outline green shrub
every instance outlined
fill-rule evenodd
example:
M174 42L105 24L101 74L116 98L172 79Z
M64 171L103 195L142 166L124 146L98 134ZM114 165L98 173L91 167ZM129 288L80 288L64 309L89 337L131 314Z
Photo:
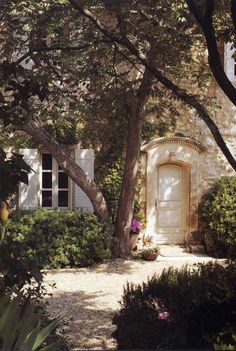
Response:
M8 220L5 224L6 232L6 236L0 245L0 263L1 283L0 292L4 291L8 288L16 287L20 290L26 283L28 284L32 282L32 279L36 284L31 285L38 291L33 292L33 294L38 296L42 294L42 290L41 288L43 276L38 266L38 261L37 257L30 252L30 248L28 247L23 234L28 228L27 226L19 221L16 223L13 221Z
M14 245L24 245L24 250L25 258L29 260L36 261L40 268L49 268L81 267L90 265L94 263L110 257L111 255L112 238L108 226L103 223L99 223L96 216L88 213L61 211L58 210L54 211L38 210L27 213L16 213L11 220L8 221L7 230L6 246L8 246L10 251L14 251Z
M19 238L15 235L8 235L0 247L0 271L3 275L2 280L4 288L16 286L20 289L27 283L31 282L33 278L36 283L36 285L40 291L42 280L42 274L38 266L39 262L38 258L34 255L32 255L31 249L27 247L27 243L23 240Z
M219 256L223 256L236 257L236 177L223 177L204 195L199 206L199 216L202 226L202 231L205 237L206 247L208 253Z
M215 348L222 343L226 344L222 337L226 329L231 335L231 344L233 339L233 335L236 331L236 264L230 263L226 268L216 264L210 263L205 265L200 265L198 269L192 270L185 267L178 271L172 268L163 272L160 277L154 276L146 283L139 285L128 284L125 289L120 311L114 316L113 323L118 327L113 334L117 341L119 349L192 349Z

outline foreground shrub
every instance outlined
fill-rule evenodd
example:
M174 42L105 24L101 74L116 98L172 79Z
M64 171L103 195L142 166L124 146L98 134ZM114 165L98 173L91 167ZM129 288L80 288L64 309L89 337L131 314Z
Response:
M52 321L49 319L43 299L47 294L42 282L43 276L37 265L37 261L26 255L27 249L25 244L8 238L11 248L6 243L4 238L0 245L0 351L34 351L38 350L67 351L69 350L63 337L59 336L56 330L59 320Z
M2 279L3 284L4 288L17 286L20 290L26 283L31 283L32 279L36 284L34 285L36 290L38 290L37 294L41 290L41 286L43 277L38 266L39 262L38 258L34 255L31 254L31 249L27 247L27 243L21 238L19 242L19 237L14 232L13 236L8 234L4 241L0 247L0 272L3 272Z
M207 251L211 254L219 256L223 256L236 257L236 181L236 177L223 177L203 196L199 208L199 215L202 226L202 231L205 237Z
M139 285L128 284L125 289L120 311L115 315L113 322L118 327L113 334L117 341L119 349L182 349L217 348L218 344L226 347L236 347L233 335L236 331L236 264L230 264L225 268L217 264L208 263L193 271L185 267L178 271L172 268L162 273L160 277L155 276L146 283ZM228 334L228 339L224 337Z
M111 256L111 251L112 239L109 228L104 224L98 222L97 217L91 214L77 212L40 210L27 213L17 213L13 216L12 220L8 221L6 246L8 246L11 254L15 254L14 249L14 243L19 243L25 246L25 258L37 263L41 268L83 267L98 262Z

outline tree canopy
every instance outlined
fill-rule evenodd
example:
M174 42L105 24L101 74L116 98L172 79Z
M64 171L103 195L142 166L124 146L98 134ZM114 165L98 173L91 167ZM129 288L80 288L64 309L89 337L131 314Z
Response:
M117 251L125 251L132 215L140 149L142 141L151 135L160 135L174 129L175 122L179 115L180 105L185 104L199 116L210 130L216 142L233 168L236 169L236 161L227 146L211 114L212 98L208 97L207 91L212 77L210 69L225 92L234 104L235 90L224 75L217 44L221 40L233 40L235 18L234 13L235 1L218 1L158 1L150 0L143 2L135 0L128 1L120 0L96 1L59 0L35 2L31 0L2 0L0 10L1 34L0 75L0 94L1 124L7 134L15 130L23 130L48 149L71 178L86 192L93 204L96 214L102 218L110 218L106 202L96 183L87 177L77 164L64 152L61 144L69 142L80 142L82 147L93 147L100 159L100 180L106 175L106 170L120 162L124 172L117 215L116 230L122 244ZM210 70L203 60L206 47L209 52Z

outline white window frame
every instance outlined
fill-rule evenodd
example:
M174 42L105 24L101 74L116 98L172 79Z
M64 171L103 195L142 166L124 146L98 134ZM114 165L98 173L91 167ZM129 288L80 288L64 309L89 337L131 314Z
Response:
M227 76L230 81L236 83L236 58L234 57L232 57L236 50L233 43L231 42L229 42L224 45L224 69Z
M61 173L59 172L64 173L64 171L59 169L59 167L58 163L52 155L52 169L50 170L43 170L42 164L42 160L43 154L50 154L49 152L43 151L41 152L40 153L40 183L39 181L40 187L40 207L46 209L54 209L71 210L72 208L72 182L70 178L68 176L68 188L61 188L59 189L58 184L59 179L58 174ZM58 193L60 191L68 191L68 205L69 206L65 207L58 206ZM52 206L48 207L44 206L42 206L42 191L52 191ZM42 179L43 172L44 173L52 173L52 188L43 188Z

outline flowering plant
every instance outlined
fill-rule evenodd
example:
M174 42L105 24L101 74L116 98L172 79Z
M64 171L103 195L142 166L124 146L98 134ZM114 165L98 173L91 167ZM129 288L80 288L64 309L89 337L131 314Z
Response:
M141 224L140 221L139 221L135 219L133 219L131 223L130 232L132 234L137 234L139 233L141 228Z
M158 319L161 320L169 320L170 318L169 312L165 311L163 312L159 312L158 315Z
M156 246L152 246L143 248L142 253L145 254L154 254L152 253L158 254L160 253L160 249L159 247L155 245Z
M143 238L143 245L146 246L150 246L153 242L153 235L148 234L150 235L145 235Z
M140 257L145 260L150 261L155 261L158 256L160 251L159 247L155 245L156 246L148 247L144 247L141 252L141 256Z

